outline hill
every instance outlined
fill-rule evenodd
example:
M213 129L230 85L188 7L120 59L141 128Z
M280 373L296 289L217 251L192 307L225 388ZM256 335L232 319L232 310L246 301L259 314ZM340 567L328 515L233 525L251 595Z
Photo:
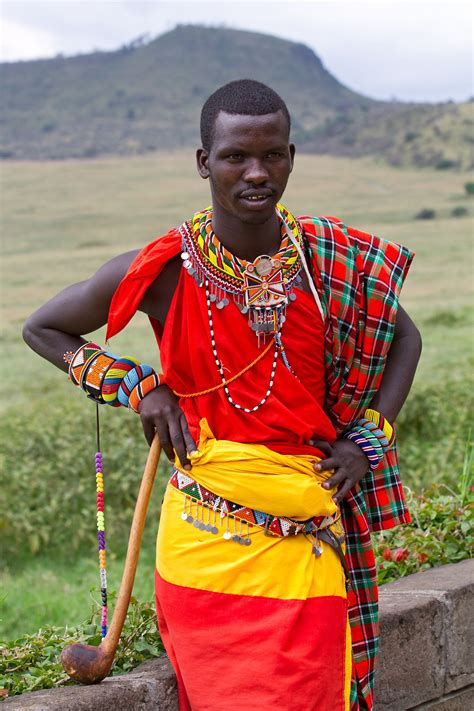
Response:
M446 104L436 106L374 101L349 89L329 73L315 53L304 45L257 33L218 28L180 26L149 43L134 42L113 52L97 52L73 57L2 64L1 72L2 107L0 117L2 131L0 157L20 159L57 159L108 154L126 155L198 144L199 113L203 102L214 89L230 80L245 77L257 79L274 87L288 103L293 120L293 139L302 151L346 155L381 154L390 161L431 165L445 161L449 164L467 166L463 151L469 120L468 107Z

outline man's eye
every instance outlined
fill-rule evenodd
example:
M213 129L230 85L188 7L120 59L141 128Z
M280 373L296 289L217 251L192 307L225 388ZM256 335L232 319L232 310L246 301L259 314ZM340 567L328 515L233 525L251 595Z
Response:
M274 151L267 154L267 158L273 159L282 157L282 153L277 151Z
M236 153L232 153L234 154L230 154L226 157L230 160L237 161L235 160L240 160L243 158L242 154Z

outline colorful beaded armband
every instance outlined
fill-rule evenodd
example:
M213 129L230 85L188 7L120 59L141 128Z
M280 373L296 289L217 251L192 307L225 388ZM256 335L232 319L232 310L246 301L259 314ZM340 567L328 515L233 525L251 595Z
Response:
M80 347L73 355L70 361L69 368L69 376L74 385L79 386L82 372L83 372L85 366L96 353L102 351L99 345L89 342Z
M365 419L375 424L378 429L382 431L386 438L388 442L386 448L390 448L393 445L395 437L395 432L394 428L386 418L379 412L375 410L369 408L364 411L364 419Z
M347 433L344 437L354 442L364 453L367 457L371 469L375 470L381 462L383 455L381 448L375 448L372 440L366 437L366 433L370 435L369 430L365 431L361 428L357 428Z
M158 374L154 371L138 383L132 391L129 398L129 407L137 413L139 412L138 407L142 399L151 391L159 387L162 383Z
M394 439L394 427L378 412L371 409L367 409L362 417L351 430L343 436L357 444L367 457L369 461L370 469L375 470L382 460L386 451L392 446Z
M100 404L107 404L114 407L124 406L132 409L137 412L140 401L150 392L162 383L162 379L151 366L144 364L133 358L126 356L119 356L103 350L95 343L86 343L79 348L70 360L69 373L72 382L83 389L89 398Z

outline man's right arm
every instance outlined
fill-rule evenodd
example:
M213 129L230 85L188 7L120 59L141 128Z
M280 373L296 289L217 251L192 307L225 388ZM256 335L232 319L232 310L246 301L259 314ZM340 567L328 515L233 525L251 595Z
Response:
M24 340L34 351L67 373L68 365L63 358L64 354L69 351L75 352L86 341L81 335L91 333L106 324L110 304L115 291L137 253L136 250L119 255L102 266L90 279L72 285L66 288L37 310L27 319L23 331Z
M89 279L66 288L31 315L26 322L23 331L24 340L33 350L65 372L69 369L63 357L68 351L75 352L87 341L81 336L92 332L106 324L113 295L138 251L131 251L115 258L105 264ZM150 445L157 431L163 450L171 461L176 452L183 466L190 469L188 454L196 450L196 445L190 433L186 419L172 390L164 385L149 393L139 404L139 411L145 436ZM163 325L179 273L180 261L172 260L146 294L140 309L159 320Z

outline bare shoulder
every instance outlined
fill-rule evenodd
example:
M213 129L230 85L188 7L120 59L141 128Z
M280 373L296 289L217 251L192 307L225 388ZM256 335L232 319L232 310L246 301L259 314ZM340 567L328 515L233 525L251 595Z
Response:
M175 291L178 283L182 265L182 261L179 254L168 261L160 274L149 287L144 296L140 305L139 309L148 315L157 319L163 326Z
M91 278L84 282L84 290L89 294L90 298L110 303L113 295L119 284L127 272L134 259L140 250L133 250L120 254L114 257L102 265Z
M136 249L118 255L109 260L100 267L92 278L94 280L100 281L117 285L124 277L133 261L138 254L140 250Z

